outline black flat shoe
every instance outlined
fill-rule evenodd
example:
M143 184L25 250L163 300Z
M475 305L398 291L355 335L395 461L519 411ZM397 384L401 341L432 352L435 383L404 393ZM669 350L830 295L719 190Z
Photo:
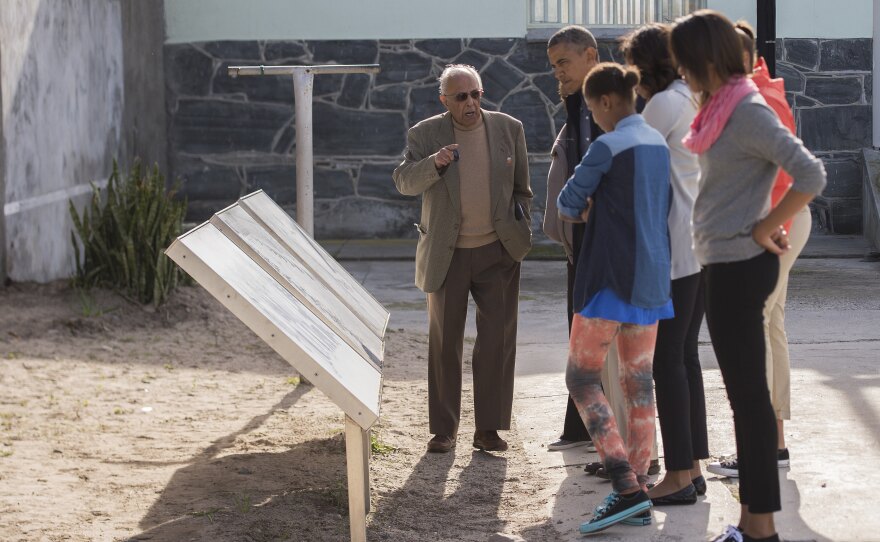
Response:
M696 490L697 496L702 496L706 494L707 488L706 481L704 477L701 475L691 480Z
M604 465L600 462L590 462L585 465L584 470L587 474L595 475Z
M697 491L693 484L689 484L688 486L668 495L651 499L653 506L676 505L691 505L697 503Z

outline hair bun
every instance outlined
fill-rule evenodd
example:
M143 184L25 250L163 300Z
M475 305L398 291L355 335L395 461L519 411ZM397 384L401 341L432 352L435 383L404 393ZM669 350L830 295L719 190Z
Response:
M629 68L625 68L624 81L628 87L633 88L637 86L640 80L640 76L638 70L632 67L627 67Z
M603 95L616 94L630 101L634 100L634 87L639 83L639 72L633 68L625 68L619 64L612 62L605 62L597 65L589 72L584 82L583 89L584 96L588 98L596 98Z

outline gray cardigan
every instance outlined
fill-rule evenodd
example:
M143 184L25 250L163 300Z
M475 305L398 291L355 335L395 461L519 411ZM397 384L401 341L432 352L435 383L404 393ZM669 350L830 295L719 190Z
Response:
M694 230L695 252L702 265L745 260L759 255L764 249L753 240L751 234L753 227L770 212L770 194L780 166L793 177L793 190L818 195L827 183L822 161L814 156L804 147L802 142L788 131L760 95L756 94L744 99L735 109L719 138L700 158L701 176L699 190L694 209Z

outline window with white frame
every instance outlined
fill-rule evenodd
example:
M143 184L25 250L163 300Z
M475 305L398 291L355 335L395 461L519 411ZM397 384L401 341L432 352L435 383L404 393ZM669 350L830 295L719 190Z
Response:
M637 26L653 22L671 22L676 18L706 7L706 0L529 0L529 28L556 27L572 24L584 25L593 27L600 26L614 27L627 26Z

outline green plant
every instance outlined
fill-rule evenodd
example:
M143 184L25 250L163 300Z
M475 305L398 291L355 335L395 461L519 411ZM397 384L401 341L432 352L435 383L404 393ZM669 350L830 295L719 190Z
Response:
M328 487L323 489L322 492L330 505L336 509L341 515L347 515L348 511L348 491L347 484L342 480L337 480L334 486Z
M390 454L397 451L397 448L382 442L370 431L370 443L371 451L373 455L383 455Z
M115 307L108 310L105 310L100 307L94 297L85 289L77 287L75 290L79 299L80 307L80 311L83 316L88 318L95 317L99 317L116 309Z
M234 495L234 501L235 509L241 514L245 514L249 513L252 507L251 498L249 494Z
M137 160L126 178L122 179L116 161L106 188L106 197L102 197L101 190L93 184L92 199L80 215L71 200L69 207L75 230L71 235L75 253L77 270L75 282L78 286L87 288L97 285L113 288L143 304L161 305L170 291L177 286L181 278L181 271L164 253L165 248L181 233L186 204L185 200L174 200L174 190L166 191L165 180L155 165L148 174Z
M206 517L210 523L213 523L215 514L221 510L218 508L212 508L202 511L190 512L190 515L194 517Z

